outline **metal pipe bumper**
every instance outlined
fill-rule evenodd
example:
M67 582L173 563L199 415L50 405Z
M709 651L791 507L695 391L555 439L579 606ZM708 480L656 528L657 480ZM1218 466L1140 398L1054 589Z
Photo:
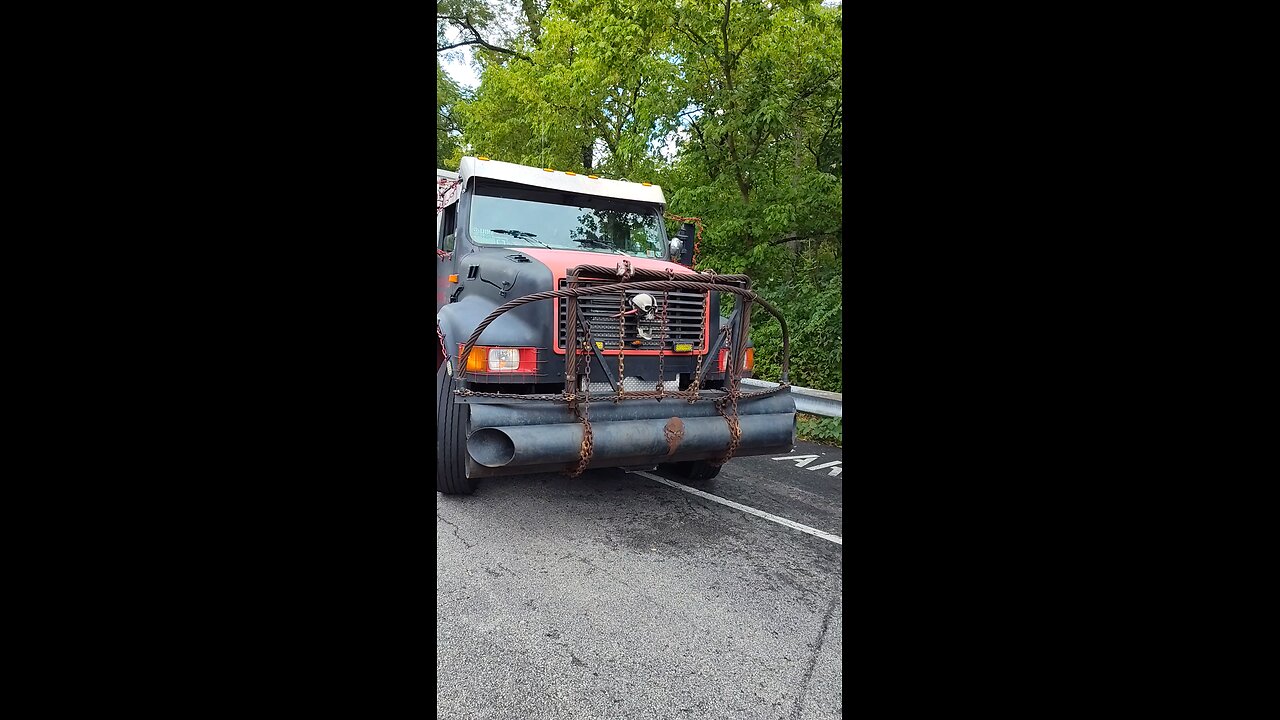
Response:
M616 404L605 402L591 404L593 452L588 468L622 467L649 464L722 458L731 443L728 425L710 403L689 404L682 402L637 400ZM488 404L471 406L471 429L467 441L467 475L472 478L568 470L578 462L583 438L583 426L562 406L518 407ZM782 393L739 404L740 441L735 457L790 452L795 442L795 405L789 394Z

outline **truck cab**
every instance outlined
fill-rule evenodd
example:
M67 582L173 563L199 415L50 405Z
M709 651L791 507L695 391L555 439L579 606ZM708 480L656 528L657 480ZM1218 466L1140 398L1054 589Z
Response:
M651 469L663 464L687 479L708 481L731 456L789 451L794 444L795 408L785 384L774 391L742 394L736 381L750 374L755 356L748 337L752 304L774 311L751 291L747 277L691 271L695 227L685 224L676 238L667 238L662 187L492 160L482 157L462 157L458 173L437 170L436 306L437 310L437 486L439 492L469 495L482 477L545 472L579 473L594 468ZM720 314L721 296L734 296L735 308L727 317Z

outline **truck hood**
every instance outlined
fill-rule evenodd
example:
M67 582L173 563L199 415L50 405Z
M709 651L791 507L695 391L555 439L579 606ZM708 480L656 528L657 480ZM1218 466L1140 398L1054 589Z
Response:
M559 279L565 277L568 269L580 265L597 265L607 267L615 267L624 259L623 255L566 250L552 250L522 246L510 248L539 261L551 270L555 281L554 287L558 287ZM688 267L675 263L655 259L627 256L634 268L651 270L664 271L669 268L678 272L692 272Z

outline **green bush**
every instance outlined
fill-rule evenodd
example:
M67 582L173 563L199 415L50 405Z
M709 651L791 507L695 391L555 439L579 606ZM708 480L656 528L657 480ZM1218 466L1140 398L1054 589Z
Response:
M810 266L793 273L776 273L757 286L756 291L779 311L787 321L790 338L790 364L789 381L794 385L841 393L843 364L842 345L842 280L839 263L820 268ZM756 308L752 312L751 336L755 346L755 377L776 382L781 379L782 340L781 325L763 309Z
M797 434L799 439L807 441L842 447L842 418L829 418L801 413L797 413Z

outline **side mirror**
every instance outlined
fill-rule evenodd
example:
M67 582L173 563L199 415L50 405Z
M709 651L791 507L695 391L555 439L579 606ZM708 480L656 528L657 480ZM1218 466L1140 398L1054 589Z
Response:
M673 262L678 262L686 266L692 266L694 245L696 236L696 229L693 223L683 223L675 238L671 240L671 258Z

